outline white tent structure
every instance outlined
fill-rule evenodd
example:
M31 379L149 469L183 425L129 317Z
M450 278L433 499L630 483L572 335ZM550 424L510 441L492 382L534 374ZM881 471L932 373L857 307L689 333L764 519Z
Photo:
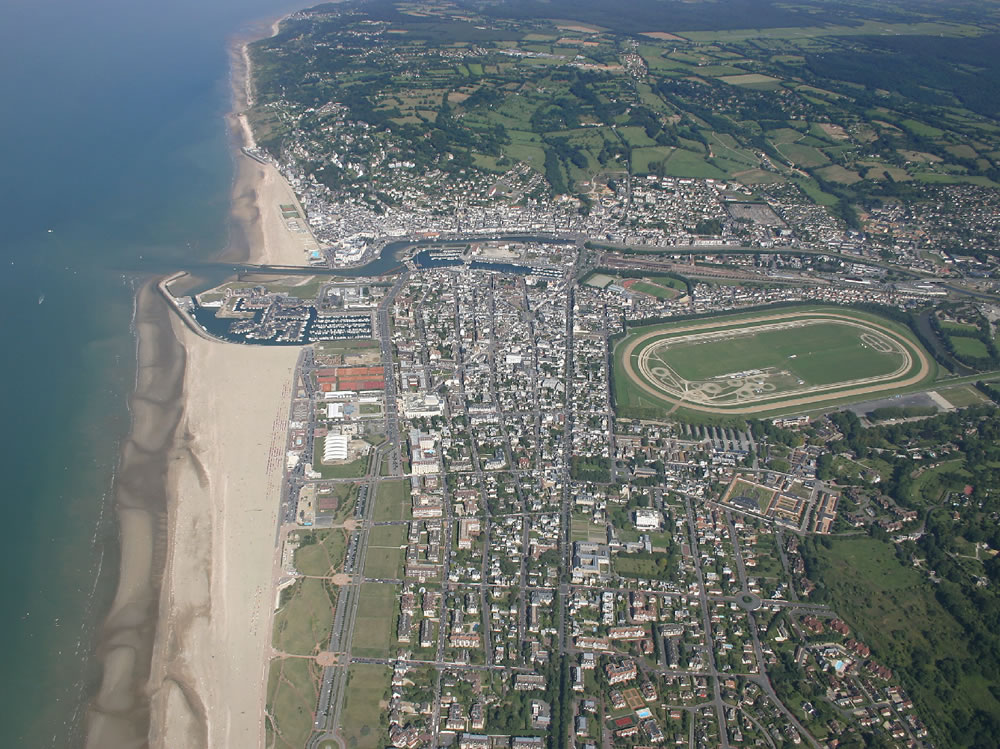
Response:
M337 460L346 460L348 456L348 437L344 435L338 435L328 434L325 438L324 444L323 461L327 463Z

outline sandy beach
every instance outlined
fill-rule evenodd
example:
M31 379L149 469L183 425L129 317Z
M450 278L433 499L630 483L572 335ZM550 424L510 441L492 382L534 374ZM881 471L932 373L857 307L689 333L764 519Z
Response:
M258 747L262 742L267 660L269 655L273 562L288 410L297 348L240 346L209 341L193 333L175 315L172 328L185 351L186 365L183 380L183 412L171 455L167 479L169 502L168 553L150 684L151 704L150 745L154 747Z
M117 493L122 559L118 591L104 628L99 654L103 667L102 685L88 712L87 748L100 749L127 747L257 747L263 745L263 713L266 696L276 532L288 412L298 347L255 347L222 343L192 332L151 282L140 291L137 302L138 376L132 401L133 427L123 450Z
M276 532L293 374L300 348L230 345L210 338L188 327L153 281L142 287L136 299L137 379L131 402L132 428L122 452L116 491L121 543L120 579L113 605L103 628L98 654L103 668L102 684L87 712L87 749L120 749L145 746L189 749L263 746L267 670L270 648ZM276 169L238 154L233 192L231 239L224 257L263 264L304 265L316 242L283 218L280 205L293 205L304 216L289 185ZM234 112L229 118L237 144L253 146L252 135L243 113L248 95L245 44L232 47Z
M272 265L306 266L311 252L320 250L306 220L304 211L291 187L275 166L258 162L239 153L233 191L234 235L230 252L252 263ZM250 59L245 42L234 44L230 54L234 108L229 118L230 126L239 146L253 148L257 145L245 113L252 101L250 81ZM280 206L293 206L298 216L285 217ZM277 33L279 21L270 26L271 34Z
M275 544L288 417L298 348L225 344L197 334L175 314L170 315L172 331L183 352L182 405L166 475L168 542L148 692L150 701L148 745L155 748L263 747L267 670L270 652ZM299 231L282 216L281 206L296 205L299 228L305 227L304 215L289 185L275 168L239 155L233 193L233 220L244 241L230 247L255 264L304 265L316 245L309 231ZM241 145L254 146L252 134L243 112L248 100L248 58L243 44L232 49L234 110L230 122Z

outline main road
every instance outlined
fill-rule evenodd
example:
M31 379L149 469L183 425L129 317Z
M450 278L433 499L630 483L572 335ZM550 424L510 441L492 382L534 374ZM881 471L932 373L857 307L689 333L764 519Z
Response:
M402 474L398 395L394 374L389 310L408 276L405 272L398 279L378 307L377 318L382 362L385 374L385 409L386 441L375 450L365 482L365 504L360 526L352 532L347 563L351 577L350 582L340 588L328 650L339 655L337 665L324 667L313 727L314 732L307 745L311 749L315 749L324 741L334 741L343 749L347 747L340 733L340 722L346 696L346 688L349 666L355 660L350 657L351 644L356 623L361 587L365 581L364 568L368 545L368 536L374 523L374 510L377 499L377 488L383 460L389 463L388 476L399 478Z

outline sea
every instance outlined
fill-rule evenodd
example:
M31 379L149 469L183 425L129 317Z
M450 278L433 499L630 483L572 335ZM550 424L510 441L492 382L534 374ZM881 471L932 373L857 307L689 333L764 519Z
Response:
M4 531L0 547L0 664L0 747L76 747L84 743L84 710L100 681L94 642L118 580L118 533L111 498L120 445L129 427L128 400L135 380L134 292L149 275L213 260L227 245L231 187L237 155L223 116L231 109L229 46L301 5L273 0L89 0L5 0L0 25L0 372L3 410L0 451Z

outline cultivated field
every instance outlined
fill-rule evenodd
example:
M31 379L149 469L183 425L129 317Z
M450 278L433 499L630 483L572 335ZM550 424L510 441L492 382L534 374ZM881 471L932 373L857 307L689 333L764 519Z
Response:
M910 387L929 379L935 372L929 357L904 328L884 319L845 308L825 307L803 307L641 327L629 334L615 349L615 386L619 406L664 406L714 414L756 414L785 410L802 410L832 401L846 401Z

